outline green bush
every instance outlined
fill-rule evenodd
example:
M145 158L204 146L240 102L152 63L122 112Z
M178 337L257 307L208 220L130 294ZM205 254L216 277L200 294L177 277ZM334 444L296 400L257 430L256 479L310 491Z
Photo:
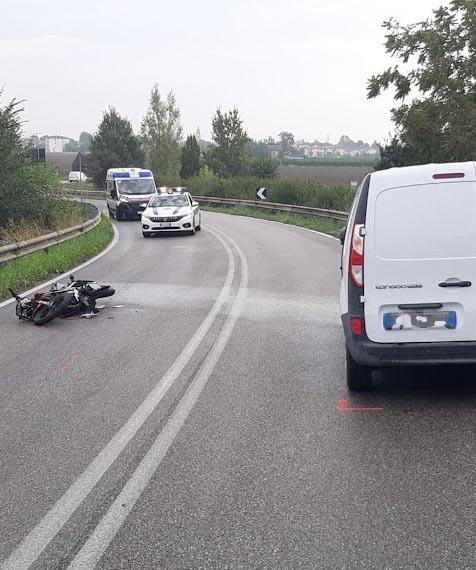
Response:
M264 178L275 178L279 164L278 161L268 157L256 157L251 160L250 165L250 171L253 176Z
M215 177L204 177L198 176L187 180L184 184L193 195L254 200L256 196L256 190L264 185L267 189L267 197L270 202L299 205L344 211L349 211L355 191L351 188L322 186L311 182L280 178L264 180L256 177L249 177L222 179Z

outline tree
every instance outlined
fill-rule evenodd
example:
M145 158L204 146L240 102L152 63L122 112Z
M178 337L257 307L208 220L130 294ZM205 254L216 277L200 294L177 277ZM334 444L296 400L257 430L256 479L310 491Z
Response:
M200 168L200 149L196 137L191 135L187 137L186 142L182 150L181 165L180 176L183 178L189 178L198 175Z
M280 140L281 144L281 152L283 156L287 155L288 154L292 151L295 141L294 136L292 133L283 131L279 135Z
M250 171L252 175L262 178L272 178L276 176L276 172L279 164L278 161L268 157L257 157L251 160L250 167Z
M93 137L93 135L88 132L83 131L80 135L79 140L79 151L85 153L89 152L90 150L91 145Z
M394 137L389 144L384 147L380 146L380 160L375 167L376 170L381 170L396 167L407 166L415 164L415 153L409 146L403 146L396 136Z
M242 125L242 121L239 116L237 107L228 112L223 112L218 108L212 122L212 137L213 143L206 156L208 166L220 177L231 177L245 174L247 170L247 165L249 153L247 144L249 140L247 134Z
M174 94L171 90L164 100L161 96L156 83L151 91L149 107L142 121L141 131L145 155L146 165L151 168L157 177L173 178L178 177L181 165L181 150L180 146L183 131L180 122L180 111L177 106Z
M396 165L392 160L402 161L406 164L419 164L429 162L462 161L475 159L476 150L476 45L476 0L452 0L448 6L443 6L433 11L433 18L420 23L403 26L392 19L382 25L387 31L385 46L387 53L400 59L405 69L398 65L372 77L368 82L368 98L374 98L393 85L395 89L395 99L403 103L392 110L392 117L397 129L396 135L389 145L381 149L389 166ZM408 103L403 102L414 90L419 96Z
M39 164L33 164L31 158L31 148L24 148L21 139L22 111L21 102L14 99L4 106L0 106L0 194L2 203L0 210L0 234L9 226L17 226L24 222L37 225L43 228L51 227L52 216L60 198L56 190L59 183L58 177L51 165ZM0 96L3 94L0 88Z
M92 179L95 185L99 188L104 186L107 170L116 167L143 167L143 154L138 137L134 135L131 123L127 118L121 117L114 107L110 107L103 114L103 118L91 142L87 173Z
M269 155L267 143L261 141L249 140L248 145L250 153L253 157L265 157Z

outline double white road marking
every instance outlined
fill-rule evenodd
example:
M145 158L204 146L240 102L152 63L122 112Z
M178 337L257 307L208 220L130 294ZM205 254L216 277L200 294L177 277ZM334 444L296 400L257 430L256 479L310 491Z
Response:
M222 231L207 229L222 243L228 253L228 270L226 280L212 308L194 335L169 369L124 425L62 496L5 561L1 566L2 570L23 569L30 567L37 559L63 526L84 500L142 426L188 363L207 334L224 304L230 296L235 270L233 251L219 233L230 241L240 257L241 273L239 287L224 326L199 371L162 430L127 483L72 562L70 568L93 568L107 548L130 512L159 465L199 397L219 359L230 337L244 304L248 279L248 268L246 258L236 243Z

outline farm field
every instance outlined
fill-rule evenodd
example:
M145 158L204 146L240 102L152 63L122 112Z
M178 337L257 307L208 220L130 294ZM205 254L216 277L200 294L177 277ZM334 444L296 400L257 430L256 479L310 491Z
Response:
M281 165L278 169L278 173L280 177L291 178L319 183L327 185L340 186L350 186L351 181L356 181L360 184L365 175L373 170L370 166L297 166L291 165L287 166Z

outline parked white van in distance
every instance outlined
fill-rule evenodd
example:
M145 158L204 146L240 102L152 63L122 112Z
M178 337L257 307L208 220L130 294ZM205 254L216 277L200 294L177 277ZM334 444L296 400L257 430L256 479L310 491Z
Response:
M357 191L345 233L340 236L343 244L340 299L342 320L346 342L347 383L350 390L366 390L372 387L372 369L381 367L409 365L476 364L476 162L449 164L434 164L391 169L368 174Z
M88 181L88 177L83 173L85 172L75 171L70 171L68 177L69 182L84 182Z
M107 171L106 180L106 198L109 215L111 218L115 218L119 221L126 219L140 219L142 213L145 209L151 197L156 194L156 187L152 172L149 170L138 168L112 168Z

